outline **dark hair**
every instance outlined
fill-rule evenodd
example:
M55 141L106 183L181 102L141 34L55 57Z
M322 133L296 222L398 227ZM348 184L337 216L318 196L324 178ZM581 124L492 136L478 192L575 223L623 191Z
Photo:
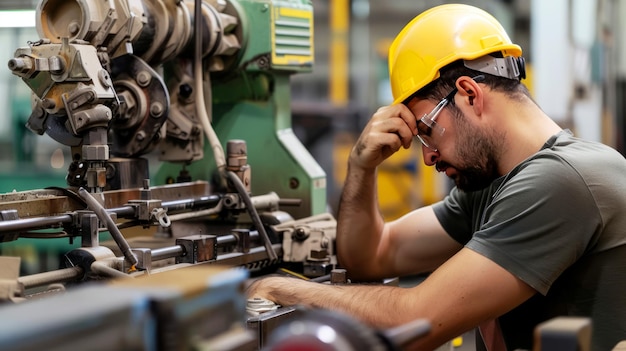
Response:
M526 86L516 79L511 79L488 74L465 67L463 60L458 60L448 65L440 70L440 77L428 84L405 100L407 104L412 98L416 97L419 99L428 99L434 101L438 101L444 98L455 86L456 81L459 77L464 76L474 77L480 75L484 76L484 79L480 82L485 84L493 90L502 92L511 98L516 99L521 99L523 95L532 99ZM452 105L455 102L451 101Z

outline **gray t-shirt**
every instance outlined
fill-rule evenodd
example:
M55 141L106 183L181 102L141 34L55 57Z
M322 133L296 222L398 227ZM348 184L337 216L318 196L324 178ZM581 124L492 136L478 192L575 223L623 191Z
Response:
M626 340L626 161L622 155L606 145L574 138L567 130L552 137L541 150L495 181L487 188L480 191L466 193L454 188L444 200L434 205L435 214L445 229L454 239L495 262L537 290L538 294L499 319L509 349L532 349L532 331L538 323L557 316L588 316L592 318L593 350L610 350L621 340Z

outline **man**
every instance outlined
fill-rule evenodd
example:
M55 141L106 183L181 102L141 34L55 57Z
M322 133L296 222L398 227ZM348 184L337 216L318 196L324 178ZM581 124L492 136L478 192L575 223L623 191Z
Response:
M497 318L496 328L501 328L508 350L532 348L532 331L539 322L558 316L591 316L593 350L609 350L626 337L626 161L618 152L602 144L580 140L558 126L535 104L520 80L525 76L521 48L511 42L501 25L488 13L467 5L441 5L419 15L402 30L392 44L389 55L390 75L394 104L379 109L367 124L351 153L338 216L337 241L338 259L354 281L432 272L421 284L410 288L364 285L332 286L279 277L260 280L251 287L250 296L264 297L283 305L300 304L346 312L372 326L385 329L423 317L432 323L432 331L413 346L420 350L432 349L469 330ZM401 147L408 148L415 139L422 142L424 162L453 179L456 185L442 202L418 209L394 221L385 223L377 206L376 167Z

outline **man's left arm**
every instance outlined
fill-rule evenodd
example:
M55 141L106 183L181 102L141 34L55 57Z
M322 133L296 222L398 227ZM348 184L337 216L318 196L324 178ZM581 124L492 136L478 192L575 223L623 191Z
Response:
M314 283L292 278L269 277L256 282L251 286L248 293L249 297L261 297L275 302L282 306L301 305L339 311L350 315L374 328L388 328L404 324L417 319L427 319L431 324L431 332L416 342L415 347L421 350L433 349L483 322L502 315L520 304L536 293L534 289L492 261L469 249L464 248L417 286L409 288L369 285L333 285Z

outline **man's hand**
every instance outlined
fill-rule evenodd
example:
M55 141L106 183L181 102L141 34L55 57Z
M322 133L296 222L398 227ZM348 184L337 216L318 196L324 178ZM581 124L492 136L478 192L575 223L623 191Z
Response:
M262 278L252 281L246 288L245 293L248 299L259 298L268 299L269 291L262 285L264 285L263 281L270 278Z
M417 135L417 123L415 117L408 107L402 104L397 104L379 108L365 127L355 145L350 156L351 162L354 165L366 169L373 169L394 153L398 151L400 147L409 148L414 136Z
M256 298L260 298L268 300L280 305L285 305L285 306L298 304L297 299L290 299L286 298L293 295L289 295L290 287L300 282L300 279L278 276L270 276L256 280L251 283L246 290L247 299ZM278 291L278 294L273 293Z

